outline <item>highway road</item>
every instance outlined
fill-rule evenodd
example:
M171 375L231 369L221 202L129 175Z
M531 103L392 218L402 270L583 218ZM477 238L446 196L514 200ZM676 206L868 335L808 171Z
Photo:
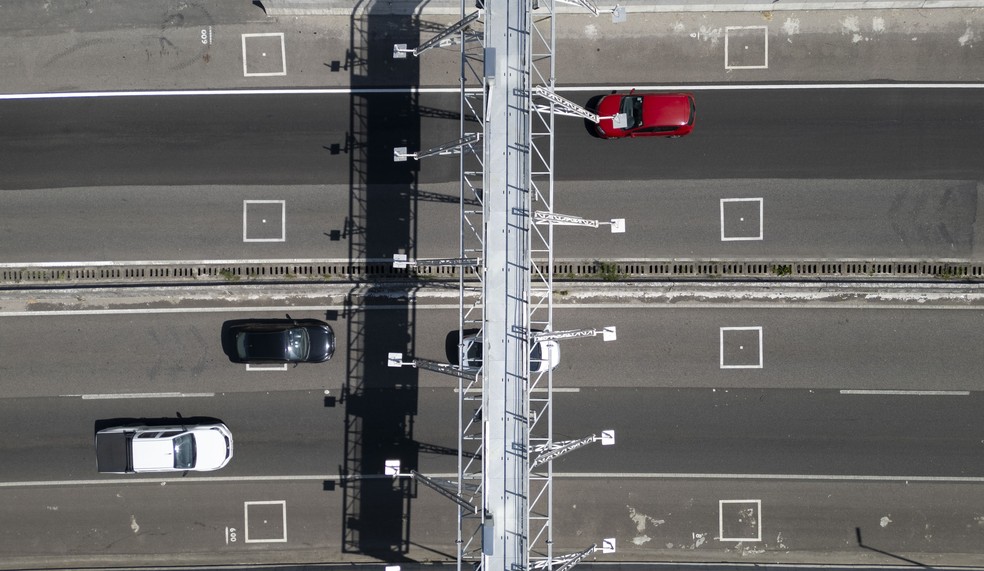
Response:
M458 313L440 300L345 313L344 307L257 295L247 303L226 288L208 290L216 301L194 307L166 294L129 306L86 311L89 290L55 311L29 293L28 313L0 313L0 503L0 570L66 566L346 562L447 561L454 553L454 507L427 488L380 476L387 458L440 478L454 478L458 402L449 376L385 366L390 350L444 361ZM554 541L559 554L615 537L619 552L591 556L608 562L696 561L983 565L984 476L979 308L959 302L927 304L917 294L891 305L785 302L780 290L770 302L684 305L557 300L556 328L618 325L619 341L581 340L566 343L557 375L555 434L573 438L614 428L616 446L592 445L556 461ZM657 27L646 18L619 33L599 19L583 20L564 34L563 93L584 104L630 75L633 82L697 81L698 130L682 140L601 141L579 119L557 119L558 210L594 218L628 217L629 234L558 229L558 257L906 258L977 260L984 158L984 111L977 88L767 88L756 82L911 80L955 81L979 76L970 15L951 26L922 11L919 43L893 13L882 37L865 17L851 40L849 16L809 16L765 14L672 16ZM348 258L358 247L383 258L413 243L419 256L456 255L457 159L393 163L393 147L424 150L457 137L457 95L428 89L419 92L0 100L0 263L119 260ZM246 10L183 4L141 14L122 32L103 21L121 16L106 2L79 11L56 3L18 25L2 18L0 68L8 71L4 90L340 86L453 85L447 51L435 63L393 62L389 42L419 33L398 18L374 20L369 47L344 24L322 28L296 23L284 50L291 76L245 79L246 33L281 25ZM96 474L92 436L97 424L119 418L219 417L233 429L237 455L225 470L208 474L128 477ZM276 315L329 319L339 336L337 356L327 364L259 372L229 362L219 333L224 321ZM722 69L721 28L765 23L775 35L770 69ZM727 198L761 199L762 211L737 213L741 222L764 227L763 240L722 241ZM245 200L284 200L281 211L247 212ZM265 237L283 231L283 242L244 242L249 228ZM198 34L215 23L216 44L203 49ZM365 236L346 233L358 208Z
M612 388L980 391L984 354L979 349L979 332L984 324L982 311L971 308L917 309L918 301L891 308L789 306L779 300L754 309L728 305L678 308L615 303L555 306L555 328L572 329L618 325L619 341L577 340L564 342L562 362L555 376L560 386L582 388ZM396 374L385 366L388 352L401 352L440 361L451 359L446 344L450 334L456 344L457 307L423 302L413 308L376 309L355 314L355 321L337 317L342 307L329 309L337 336L336 356L326 366L300 366L284 371L247 371L245 366L231 363L224 351L220 333L224 322L249 318L325 318L325 312L291 309L250 311L248 303L233 312L218 306L161 313L136 309L130 313L103 315L81 311L67 315L0 316L0 346L5 350L0 365L6 398L143 393L230 393L274 390L331 390L337 397L351 367L368 367L388 380ZM450 386L444 375L422 371L415 384L429 389ZM369 319L367 334L354 325ZM762 328L742 332L741 327Z
M571 550L602 537L617 537L622 560L700 560L755 556L799 560L821 550L828 561L891 561L891 557L858 546L854 528L863 528L866 544L907 557L951 561L953 553L975 554L976 499L984 482L977 341L981 315L974 309L850 309L801 307L673 309L632 305L557 309L558 328L617 323L620 341L580 340L567 343L556 375L556 435L573 438L608 428L617 431L615 447L587 447L557 461L558 546ZM374 309L352 322L369 325L355 343L343 318L335 321L340 347L330 363L273 372L248 372L224 358L219 332L222 321L250 316L323 317L323 313L301 309L108 314L0 316L6 398L1 401L0 498L32 534L0 533L0 548L10 569L34 557L71 554L86 563L117 562L134 555L151 564L173 550L194 562L226 562L246 549L254 561L332 560L361 561L359 554L339 552L340 538L346 536L346 493L371 490L367 512L406 516L408 530L365 532L363 555L376 541L421 560L453 552L453 508L440 497L421 487L408 505L400 487L378 478L342 486L355 449L360 473L378 476L385 458L399 457L405 466L448 479L455 472L457 398L450 378L430 373L385 368L385 353L394 349L442 360L456 311L422 303L412 312L416 344L386 324L407 322L407 308ZM97 421L122 418L173 418L216 417L234 429L235 460L222 472L182 477L96 475L91 438ZM244 530L247 511L249 502L285 502L290 542L226 543L228 528ZM758 358L757 336L720 327L762 326L762 368L728 369ZM253 539L283 532L264 511L266 527L252 523ZM346 398L346 371L365 382L366 392ZM733 542L726 539L759 532L763 542ZM729 500L756 500L753 519L740 515L751 506ZM396 494L379 496L379 485Z
M348 139L353 125L347 95L163 97L57 101L7 101L0 103L0 151L6 158L0 181L0 234L0 257L7 263L71 261L349 258L347 229L356 203L365 205L367 229L400 225L408 235L376 243L371 254L387 258L413 239L421 257L456 256L456 225L422 222L455 219L457 159L437 156L420 162L393 163L391 147L429 148L456 137L457 120L408 114L406 96L365 95L380 123L368 138ZM558 211L602 219L627 217L630 233L618 236L560 228L556 256L563 258L876 258L978 260L984 150L984 110L975 89L699 91L699 130L681 140L602 141L588 135L579 119L559 118L557 139ZM761 199L761 206L746 222L757 227L722 226L723 199ZM285 206L268 217L244 223L244 201L283 200ZM421 94L421 108L454 110L455 98L448 94ZM243 242L246 232L261 232L265 224L282 242ZM368 163L356 165L348 150L355 141L367 145ZM723 233L759 235L762 240L722 241ZM353 174L355 166L368 172L365 181Z
M393 163L392 148L407 145L411 153L457 139L458 94L439 93L354 95L258 95L2 101L0 119L6 127L0 137L0 151L6 158L0 188L13 189L139 185L237 184L242 185L347 184L351 182L349 149L358 144L368 157L368 184L457 181L458 159L439 156L424 162ZM694 89L698 107L697 129L690 136L677 140L607 141L593 138L580 119L564 118L557 120L556 150L558 179L566 181L597 180L609 181L743 178L977 180L984 174L984 110L977 89L759 89L721 91ZM602 86L569 95L581 105L608 91Z
M792 259L920 259L983 260L981 245L984 185L970 180L843 180L732 179L623 181L615 187L595 181L569 181L557 186L557 211L600 220L627 218L626 234L580 228L556 228L555 254L559 259L594 260L666 258L787 260ZM12 237L0 242L0 257L7 264L73 261L347 259L352 255L347 227L351 217L352 191L345 185L192 186L135 186L0 191L0 234ZM457 183L421 185L412 191L388 186L368 191L372 226L401 222L417 244L417 257L457 257ZM747 202L751 209L727 211L729 234L763 235L761 240L722 242L722 199L761 199L761 203ZM283 208L253 212L244 226L244 201L284 200ZM266 234L284 236L284 242L243 242L243 233L265 232L264 226L274 227ZM373 250L381 258L406 245L409 236ZM743 214L750 214L744 226L730 224ZM419 221L409 227L407 218Z

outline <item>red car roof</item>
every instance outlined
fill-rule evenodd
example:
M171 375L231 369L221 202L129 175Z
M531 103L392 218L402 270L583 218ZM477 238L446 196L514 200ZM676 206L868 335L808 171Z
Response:
M685 94L652 94L643 96L643 126L680 126L687 125L691 118L691 108L690 97Z

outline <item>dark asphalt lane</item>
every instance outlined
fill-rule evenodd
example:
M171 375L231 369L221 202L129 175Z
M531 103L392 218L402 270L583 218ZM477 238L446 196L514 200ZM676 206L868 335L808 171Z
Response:
M4 159L0 189L90 186L219 184L333 184L337 183L396 184L457 180L458 160L454 157L437 157L419 162L393 163L393 147L407 146L411 152L426 149L457 138L457 94L379 94L354 96L344 95L153 97L70 100L5 101L0 104L0 155ZM803 90L697 91L698 117L694 134L677 140L639 140L605 141L592 138L581 120L560 117L557 121L557 171L559 180L628 180L738 178L835 178L980 179L984 174L984 107L977 89L807 89ZM571 96L580 103L588 103L591 93Z
M978 421L984 393L959 396L844 395L835 391L747 390L595 389L556 395L555 439L572 439L614 428L617 442L613 447L595 445L560 458L554 465L555 472L603 475L676 474L726 474L831 475L890 477L984 477L984 430ZM261 393L220 394L208 397L83 400L77 397L2 400L0 482L119 478L96 473L92 441L97 421L107 423L113 419L216 418L226 423L234 435L235 455L229 466L213 475L227 477L342 475L352 449L360 451L362 474L380 475L386 458L401 458L406 466L428 473L450 474L456 471L457 398L452 389L409 388L370 391L363 396L326 402L322 392L280 390Z

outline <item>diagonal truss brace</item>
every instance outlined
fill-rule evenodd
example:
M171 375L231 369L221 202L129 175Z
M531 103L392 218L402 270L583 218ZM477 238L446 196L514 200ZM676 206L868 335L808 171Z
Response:
M603 11L612 14L612 19L613 23L620 23L626 21L627 17L626 8L617 4L613 8L601 10L592 0L555 0L555 2L582 7L586 9L597 17Z
M552 331L539 332L532 335L533 341L540 341L595 337L600 334L605 342L617 340L617 331L615 326L608 326L600 330L595 328L587 329Z
M459 154L465 146L470 150L473 150L471 146L479 142L482 133L476 132L467 135L455 141L452 141L425 151L421 151L414 153L407 153L407 147L398 147L394 148L394 162L404 162L409 158L418 159L430 156L443 155Z
M583 226L593 228L597 228L603 224L610 225L612 233L625 233L625 218L613 219L607 222L585 219L577 216L543 211L534 211L534 223L544 225L548 224L553 225Z
M445 47L457 43L458 39L452 37L480 17L483 11L479 10L470 14L454 24L446 28L438 34L416 48L408 49L406 44L394 44L393 55L394 58L405 59L408 53L416 57L422 53L434 47L440 46Z
M529 463L531 469L557 458L565 454L592 443L599 441L604 445L613 445L615 442L615 435L614 430L603 430L601 436L593 435L577 440L572 440L555 442L538 445L531 447L531 452L541 454Z
M401 269L412 266L416 267L420 265L443 266L472 267L479 267L481 264L481 259L477 258L450 258L428 259L409 259L406 254L395 254L393 257L393 268Z
M573 567L591 553L596 550L598 544L592 544L590 547L580 552L569 554L554 558L537 561L529 567L535 570L567 571ZM554 565L560 565L560 567L554 569Z
M410 366L418 369L422 369L457 377L468 381L472 381L476 380L477 374L477 369L465 368L428 359L416 358L408 362L403 361L403 353L388 353L387 367L395 367Z
M546 99L554 104L552 112L556 115L579 117L586 119L596 124L603 120L612 120L615 128L623 128L627 127L627 116L623 113L607 116L601 116L566 98L542 86L535 86L532 91L532 95ZM532 103L533 110L542 113L551 113L551 105Z
M581 117L597 123L602 119L599 115L588 110L582 106L569 100L542 86L537 86L533 88L532 95L546 99L551 102L556 106L553 110L554 114L569 116ZM533 107L535 111L548 113L552 110L549 105L533 103Z
M417 481L447 498L474 514L478 514L479 508L466 500L452 490L457 487L457 483L446 481L439 481L428 477L421 474L415 470L411 470L410 475Z

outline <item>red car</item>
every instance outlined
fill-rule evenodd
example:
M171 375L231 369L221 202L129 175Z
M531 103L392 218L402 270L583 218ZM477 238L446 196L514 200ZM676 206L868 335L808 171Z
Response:
M678 137L688 134L692 131L695 118L695 102L692 94L684 93L635 94L634 90L626 95L614 94L603 97L598 103L597 114L602 117L609 117L619 114L626 114L626 124L624 128L615 127L613 119L601 119L596 126L596 130L600 137L611 139L617 138L651 136Z

